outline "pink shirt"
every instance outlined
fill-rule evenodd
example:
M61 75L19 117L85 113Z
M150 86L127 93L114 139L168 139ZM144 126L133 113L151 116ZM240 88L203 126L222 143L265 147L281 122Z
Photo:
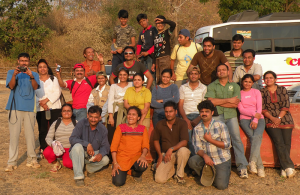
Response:
M253 122L258 123L258 119L254 117L256 113L260 113L261 115L261 120L262 119L264 118L262 114L261 113L262 111L262 97L260 91L256 89L251 88L251 90L247 91L245 91L241 90L241 100L239 104L238 103L238 107L240 114L240 119L253 119Z
M86 108L86 105L88 101L88 99L93 88L87 83L85 79L81 81L81 84L75 81L75 83L72 90L73 108L76 109ZM97 83L96 75L93 75L89 77L88 78L92 85L93 86ZM67 87L70 91L71 89L71 85L73 81L74 80L68 80L67 82L66 80Z

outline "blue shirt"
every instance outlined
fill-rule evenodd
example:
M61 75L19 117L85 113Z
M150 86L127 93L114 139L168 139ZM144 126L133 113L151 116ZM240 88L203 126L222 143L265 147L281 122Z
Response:
M32 86L31 79L30 81L30 76L25 73L22 72L16 75L16 83L15 90L11 90L9 98L5 110L10 110L12 104L12 109L12 110L25 111L32 112L36 112L35 97L35 91ZM6 87L9 88L9 82L11 81L14 71L15 70L9 70L7 74L6 81ZM38 85L38 88L40 88L40 82L38 73L34 72L31 73L34 77L34 78ZM15 100L15 104L14 102L12 103L12 102L13 96Z
M71 145L70 152L74 145L78 143L82 145L85 151L87 151L87 147L90 142L94 150L95 151L99 150L99 153L103 156L107 155L109 153L110 147L107 136L108 132L104 125L100 122L96 126L95 130L91 130L91 128L89 122L87 118L84 118L77 123L69 139Z

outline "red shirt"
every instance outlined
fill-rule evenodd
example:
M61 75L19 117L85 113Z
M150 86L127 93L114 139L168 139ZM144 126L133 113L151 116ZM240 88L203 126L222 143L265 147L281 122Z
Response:
M85 61L81 63L84 64L85 68L85 77L88 77L87 73L92 69L96 72L99 72L101 70L101 66L99 61L93 61L91 69L90 70L89 64L88 66L86 61Z
M89 96L93 88L89 85L85 79L81 81L81 84L75 81L75 83L72 90L73 108L76 109L86 108ZM89 77L88 78L92 85L93 86L97 83L96 75L93 75ZM66 81L68 90L71 90L71 87L73 80L70 80Z

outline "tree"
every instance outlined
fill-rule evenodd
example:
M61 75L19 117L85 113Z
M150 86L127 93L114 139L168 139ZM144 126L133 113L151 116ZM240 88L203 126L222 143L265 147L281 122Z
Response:
M48 0L2 0L0 3L0 39L3 50L4 55L8 57L15 58L19 53L23 52L27 52L33 57L37 55L42 47L42 44L45 39L51 32L50 30L40 23L40 20L48 14L51 9L51 7Z
M271 13L282 12L300 12L300 0L271 0L273 1L267 0L220 0L219 5L219 12L218 12L223 22L226 22L230 16L241 12L247 10L253 10L258 12L260 17L261 16L266 15ZM210 0L200 0L200 2L205 3L209 1Z

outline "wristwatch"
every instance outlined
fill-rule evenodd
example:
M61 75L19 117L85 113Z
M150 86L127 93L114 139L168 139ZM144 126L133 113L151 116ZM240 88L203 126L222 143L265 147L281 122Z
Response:
M31 76L30 79L31 80L35 79L33 78L35 77L32 78Z

